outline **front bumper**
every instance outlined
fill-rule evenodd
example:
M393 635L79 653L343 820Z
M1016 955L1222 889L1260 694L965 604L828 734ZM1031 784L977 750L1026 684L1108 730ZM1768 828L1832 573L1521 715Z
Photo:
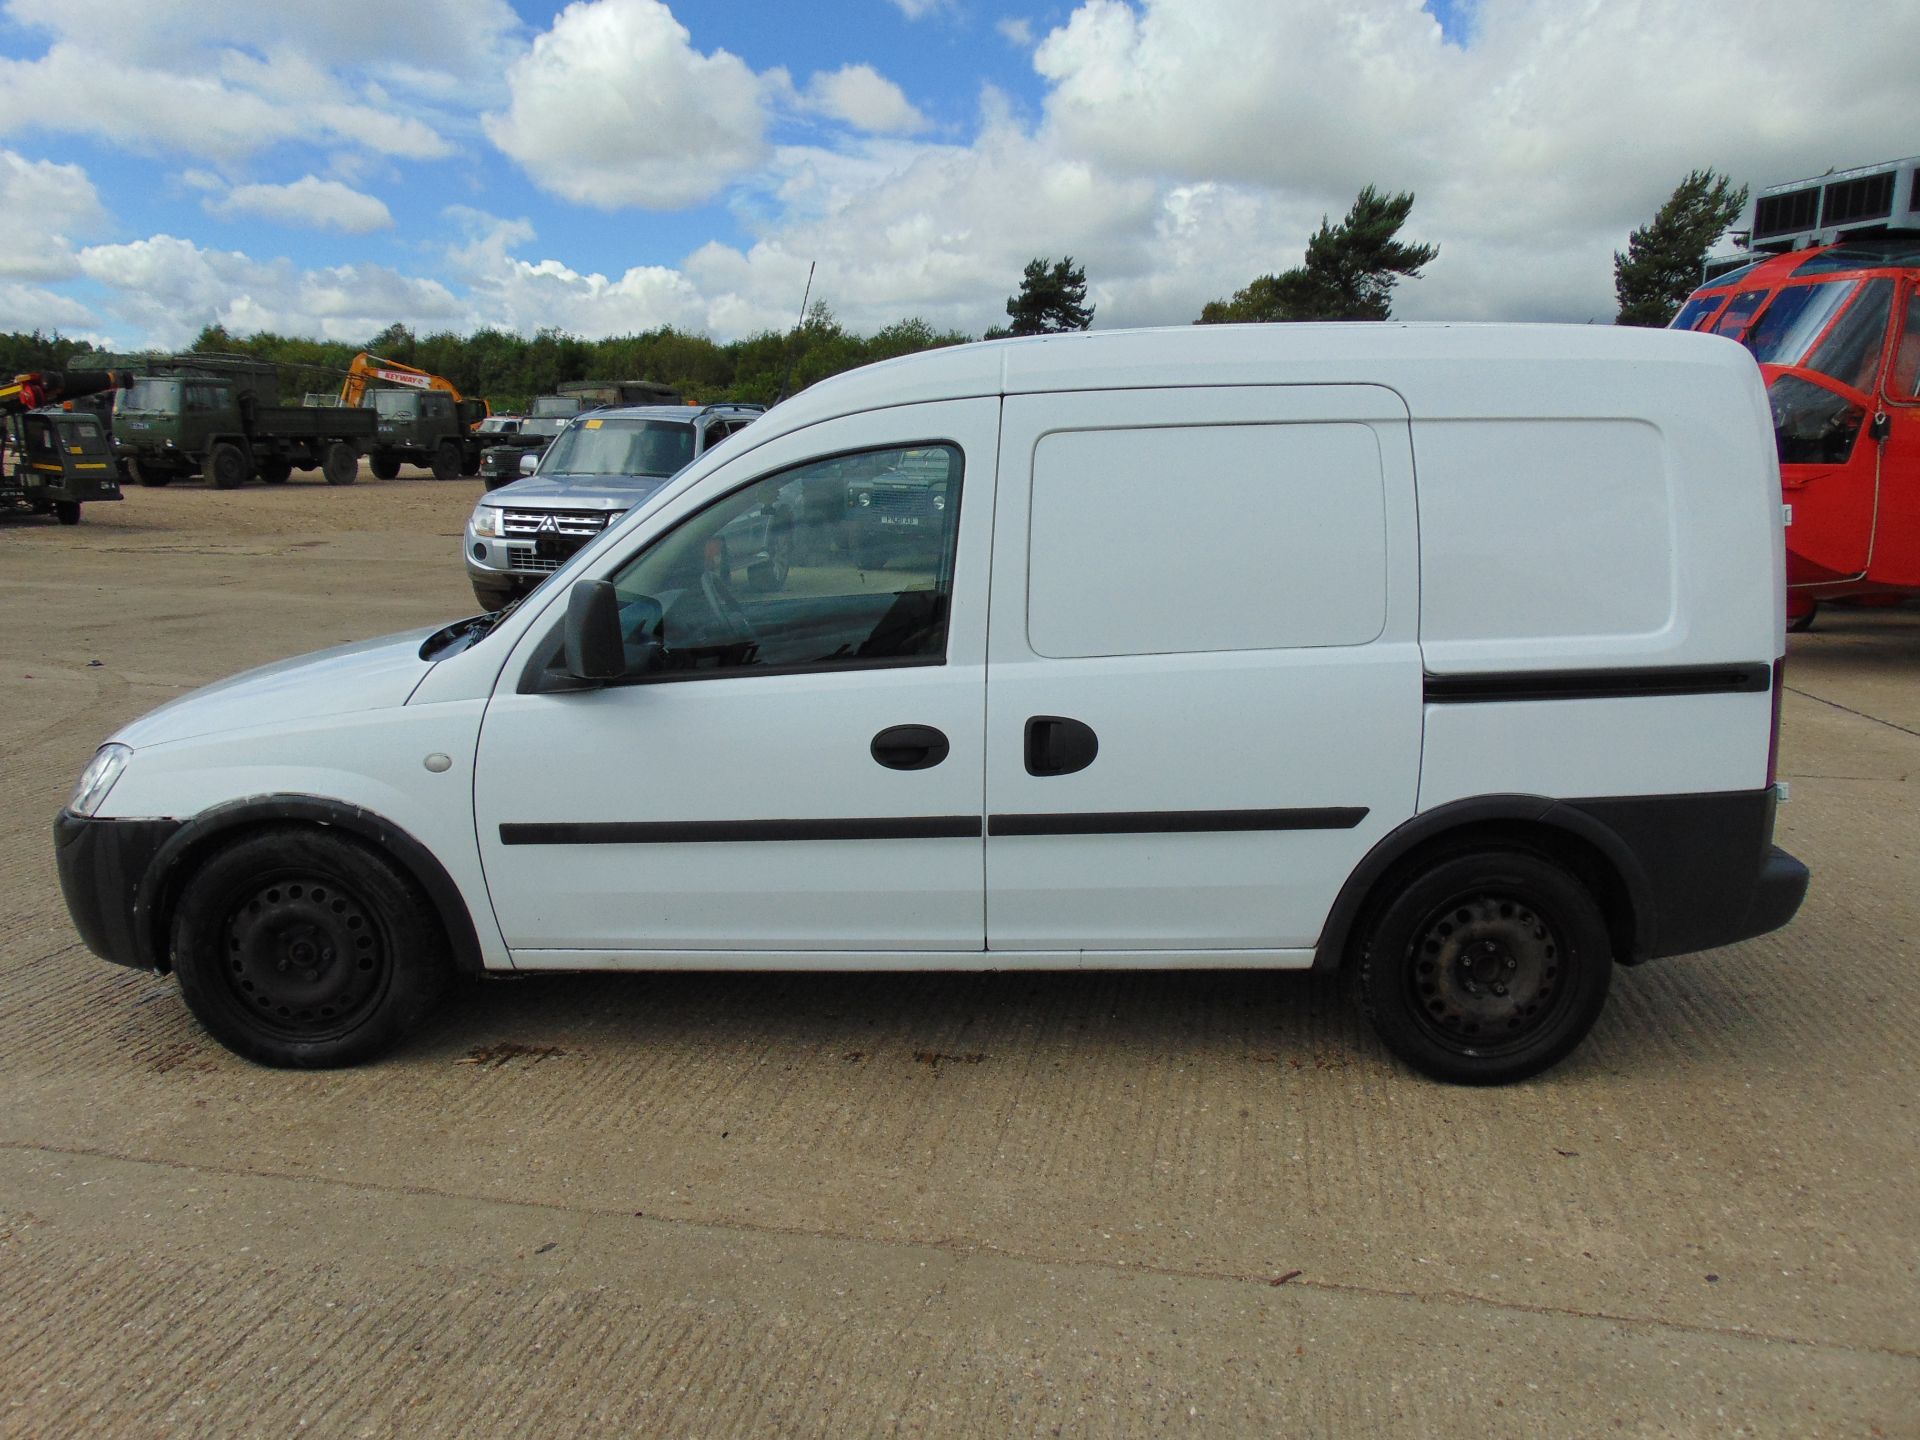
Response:
M164 969L164 960L147 931L141 904L154 858L184 823L173 819L87 819L63 810L54 824L56 861L64 898L81 939L93 953L111 962L143 969Z

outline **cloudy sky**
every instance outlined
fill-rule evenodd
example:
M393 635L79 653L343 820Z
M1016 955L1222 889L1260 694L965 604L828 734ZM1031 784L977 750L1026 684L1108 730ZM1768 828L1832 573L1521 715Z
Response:
M1442 247L1425 278L1400 289L1395 313L1410 318L1608 319L1613 312L1610 257L1690 168L1709 165L1757 186L1920 152L1915 107L1920 3L1881 0L1425 0L844 0L822 7L761 0L398 0L383 7L277 0L3 0L0 20L0 330L43 328L126 347L185 343L207 323L361 341L397 319L420 331L555 327L593 337L670 324L725 339L793 323L811 261L817 297L862 332L908 316L976 333L996 322L1027 258L1070 253L1086 265L1100 327L1184 322L1256 275L1298 263L1307 232L1367 183L1418 194L1408 234Z

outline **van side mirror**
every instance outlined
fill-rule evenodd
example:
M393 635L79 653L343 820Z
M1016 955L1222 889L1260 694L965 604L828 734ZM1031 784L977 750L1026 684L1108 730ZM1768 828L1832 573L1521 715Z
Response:
M523 476L532 475L536 471L540 457L537 452L528 452L522 454L519 461L519 474Z
M618 678L627 672L617 594L612 582L604 580L577 580L570 590L564 630L564 664L567 674L579 680L598 681Z

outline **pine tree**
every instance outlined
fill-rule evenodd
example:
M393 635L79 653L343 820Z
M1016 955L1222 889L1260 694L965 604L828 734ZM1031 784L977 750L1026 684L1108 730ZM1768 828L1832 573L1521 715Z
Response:
M1709 169L1692 171L1676 188L1647 225L1631 232L1627 253L1614 255L1615 285L1619 308L1616 324L1655 327L1667 325L1687 295L1701 283L1702 264L1710 246L1728 229L1746 206L1748 187L1732 187L1728 179Z
M986 339L1088 330L1095 310L1085 303L1087 286L1084 268L1075 266L1070 255L1056 263L1047 258L1035 258L1026 265L1019 293L1007 299L1006 310L1012 322L1009 327L997 327L987 332Z
M1304 264L1277 275L1262 275L1226 301L1213 301L1204 307L1199 323L1264 322L1318 320L1385 320L1391 314L1391 293L1399 278L1418 278L1422 267L1438 255L1438 246L1398 241L1397 234L1408 218L1415 198L1411 191L1389 196L1368 185L1360 192L1343 221L1334 226L1325 215L1318 231L1308 241Z

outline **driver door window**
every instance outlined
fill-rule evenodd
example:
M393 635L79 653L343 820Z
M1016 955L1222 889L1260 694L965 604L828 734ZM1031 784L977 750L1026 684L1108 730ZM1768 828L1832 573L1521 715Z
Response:
M944 663L963 459L957 446L935 443L839 455L767 475L706 507L651 544L613 577L626 638L629 674L648 679Z

